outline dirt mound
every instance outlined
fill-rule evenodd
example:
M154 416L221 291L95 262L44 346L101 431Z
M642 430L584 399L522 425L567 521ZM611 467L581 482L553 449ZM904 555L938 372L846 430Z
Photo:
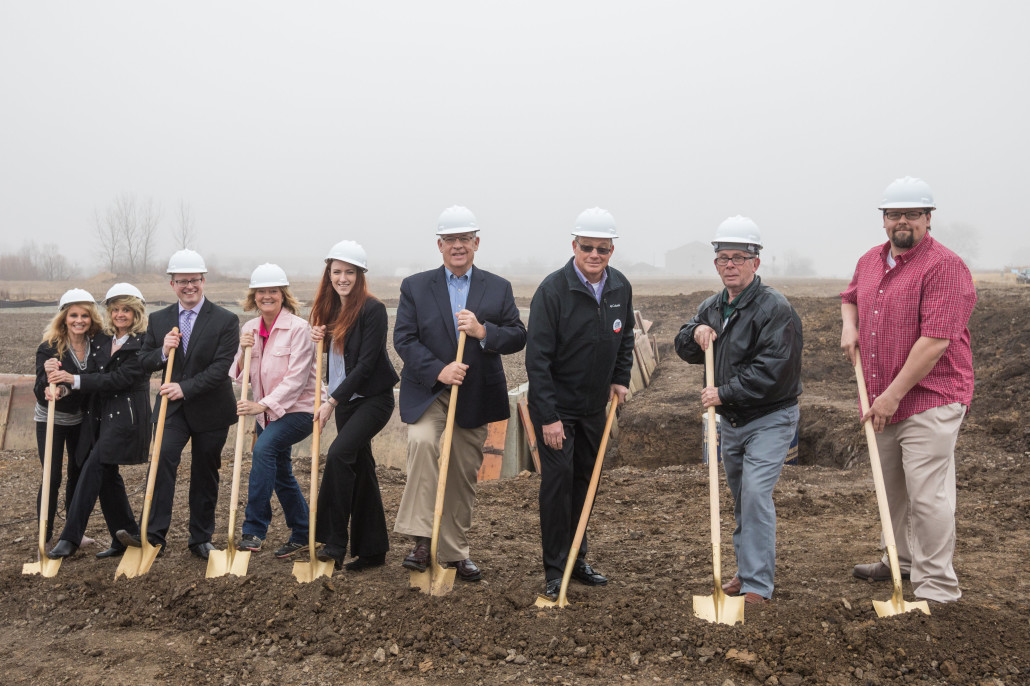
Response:
M850 565L876 559L879 525L862 433L858 432L853 378L839 351L839 303L833 296L797 295L791 299L804 320L806 345L800 465L786 467L775 494L779 517L777 587L773 604L748 607L744 625L713 626L692 617L691 597L711 593L707 476L700 463L700 368L682 363L671 350L671 338L707 293L638 299L654 322L663 358L654 384L624 407L614 468L605 471L590 528L590 561L611 578L607 588L571 587L569 609L542 611L531 604L543 586L537 505L538 478L533 475L480 485L472 537L472 557L484 568L484 582L458 585L450 596L434 599L408 589L407 572L399 566L409 543L394 535L386 567L298 585L289 565L264 552L253 555L247 577L205 580L205 565L186 550L186 477L181 478L168 549L143 578L113 581L115 563L92 558L101 545L88 546L63 563L57 578L21 575L21 564L34 559L33 494L40 478L36 455L0 452L0 612L2 681L14 684L119 684L578 683L807 684L1030 684L1030 581L1030 517L1025 398L1027 306L1025 290L983 292L971 324L977 376L976 398L958 446L958 543L956 565L965 598L960 603L933 607L929 617L916 613L878 620L870 601L890 598L890 587L852 579ZM392 520L404 484L400 472L380 469L384 503ZM722 490L723 577L733 573L730 500ZM143 467L123 469L136 511L142 504ZM266 548L285 540L283 519L276 503ZM231 458L224 454L221 504L228 500ZM220 506L214 545L224 547L225 508ZM88 529L106 545L99 510ZM306 493L308 470L294 469ZM31 357L36 341L18 355Z

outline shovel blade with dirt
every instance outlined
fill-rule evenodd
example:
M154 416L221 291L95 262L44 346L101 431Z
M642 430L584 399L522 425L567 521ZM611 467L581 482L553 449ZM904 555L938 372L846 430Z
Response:
M722 588L721 577L721 530L719 516L719 491L717 430L714 406L707 409L708 434L707 445L710 500L710 517L713 554L713 571L714 591L712 596L693 596L693 610L695 616L706 621L731 625L744 621L745 601L744 596L727 596ZM714 342L710 342L705 352L706 386L714 386Z
M242 465L242 454L246 428L244 415L239 415L237 423L237 434L235 446L234 461L229 508L227 547L225 551L213 550L209 551L206 579L231 574L237 576L246 576L251 552L236 550L235 539L235 525ZM244 350L244 365L242 376L241 401L246 400L249 384L252 347L248 345Z
M918 610L930 616L928 601L904 601L901 574L897 555L896 542L884 484L881 465L871 418L863 423L864 430L868 447L884 542L888 555L892 577L893 591L891 599L887 601L872 601L878 617L892 616ZM856 348L855 355L855 372L859 393L862 416L868 413L870 405L862 369L860 353Z
M47 415L46 432L41 489L38 541L38 561L23 564L22 573L28 575L39 574L45 577L54 577L58 573L62 559L52 559L46 556L45 548L48 519L50 484L52 469L53 438L54 430L56 395L57 391L56 384L49 383L50 398L47 408Z
M446 595L452 590L457 569L442 567L437 560L438 544L450 457L459 385L452 385L451 388L442 447L439 462L438 488L435 501L433 527L430 542L430 560L426 570L422 572L411 570L409 574L409 587L418 589L424 593L436 596ZM467 332L461 331L458 338L456 361L462 362Z
M319 412L321 404L322 359L324 344L320 339L316 344L316 382L312 440L311 445L311 466L309 500L309 560L295 560L292 573L295 579L301 583L309 583L322 576L331 577L334 571L334 561L319 561L316 556L316 526L319 458L320 452L320 437Z
M618 397L612 394L605 427L581 513L567 559L562 581L557 599L553 600L542 594L538 595L534 605L543 608L563 608L568 605L567 592L571 577L585 532L594 501L605 454L609 435L615 418L618 404Z
M149 543L147 535L150 511L154 492L168 404L168 396L162 396L152 449L152 453L148 471L143 514L141 521L140 547L127 546L117 567L115 576L115 580L124 575L127 579L148 573L161 549L160 545L155 546ZM171 348L168 355L164 379L164 384L170 384L176 348ZM178 334L178 327L173 327L171 331Z

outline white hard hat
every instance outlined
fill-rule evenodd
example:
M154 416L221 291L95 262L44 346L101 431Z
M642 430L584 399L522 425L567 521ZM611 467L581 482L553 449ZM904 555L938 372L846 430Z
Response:
M200 254L190 249L183 249L173 253L169 260L167 270L167 274L188 273L207 273L206 264Z
M105 305L114 298L122 296L133 296L145 303L145 300L140 290L131 284L124 282L113 284L107 292L103 301Z
M345 240L334 244L324 260L327 264L334 260L339 260L353 265L359 268L364 272L368 272L367 265L367 258L365 250L361 245L354 241L349 240Z
M480 230L475 217L471 211L465 207L455 205L444 210L438 218L436 235L443 235L472 232L477 232Z
M612 239L617 238L614 216L608 211L598 207L584 210L577 218L573 235L583 237Z
M883 198L878 208L881 210L892 209L919 208L936 209L931 189L927 183L919 178L907 176L892 182L883 192Z
M719 226L712 242L716 252L723 249L737 249L757 254L763 247L759 228L752 219L739 215L725 219Z
M286 273L282 268L275 264L269 263L265 263L257 267L252 273L250 281L249 288L261 288L281 286L289 286L289 282Z
M78 288L74 288L65 292L61 297L59 301L59 312L72 304L81 303L87 303L96 304L93 296L86 290Z

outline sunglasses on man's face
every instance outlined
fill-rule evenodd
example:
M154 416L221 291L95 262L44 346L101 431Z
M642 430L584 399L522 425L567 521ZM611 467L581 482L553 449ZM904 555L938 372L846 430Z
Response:
M612 251L611 247L596 246L580 244L577 240L577 245L579 249L588 254L596 250L599 256L603 256L607 255Z

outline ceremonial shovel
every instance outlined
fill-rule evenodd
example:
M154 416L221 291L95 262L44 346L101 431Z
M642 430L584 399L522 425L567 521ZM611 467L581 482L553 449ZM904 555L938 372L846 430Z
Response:
M721 538L719 512L719 490L716 412L714 406L710 406L707 411L708 435L707 442L710 500L711 538L712 537L714 592L711 596L693 596L693 608L695 616L706 621L731 625L744 621L745 600L744 596L727 596L723 590L721 580ZM705 354L706 386L714 386L714 342L710 342Z
M309 508L309 561L294 561L293 574L298 582L305 583L311 582L321 576L331 577L334 570L334 561L319 561L316 556L316 544L315 537L317 506L318 478L318 469L320 450L320 436L319 413L321 401L321 388L323 341L319 340L316 345L316 384L312 439L311 444L311 466Z
M62 559L51 559L46 556L44 548L48 519L50 484L52 465L53 439L57 388L55 383L50 383L49 388L51 397L48 402L45 447L44 453L39 520L38 551L38 562L23 564L22 574L40 574L45 577L53 577L58 573ZM75 459L72 455L68 459Z
M141 547L127 546L116 570L115 580L123 575L130 579L148 572L161 549L160 545L154 546L149 543L147 533L151 505L155 486L169 396L163 394L160 406L147 481L140 535ZM170 384L176 347L169 350L164 379L164 384ZM174 327L171 332L178 333L178 327Z
M430 548L430 564L426 571L422 572L411 570L409 574L409 588L419 588L422 592L437 596L446 595L452 589L456 572L455 568L443 568L437 560L437 550L451 449L453 430L459 386L452 384L451 388L442 447L438 466L439 470L438 484L434 510L434 517ZM456 361L461 362L466 339L466 332L461 330L458 341Z
M227 547L225 551L213 550L209 551L206 579L231 573L237 576L245 576L247 572L251 553L249 550L241 551L235 549L235 524L242 464L242 453L246 428L245 423L246 416L240 415L238 419L229 513ZM252 350L252 346L247 346L244 351L244 365L242 379L241 401L247 400Z
M903 598L901 575L897 554L896 543L883 478L881 464L871 418L863 423L868 446L884 541L889 560L893 584L893 594L889 601L872 601L878 617L893 616L918 609L929 616L930 612L927 601L906 602ZM864 379L859 351L855 350L855 370L863 417L869 410L870 405Z
M609 435L616 413L618 398L613 394L611 398L609 411L604 431L579 520L567 560L558 597L555 601L542 594L538 596L534 604L538 607L553 607L564 608L569 604L567 598L567 591L570 580L585 532L596 493Z

